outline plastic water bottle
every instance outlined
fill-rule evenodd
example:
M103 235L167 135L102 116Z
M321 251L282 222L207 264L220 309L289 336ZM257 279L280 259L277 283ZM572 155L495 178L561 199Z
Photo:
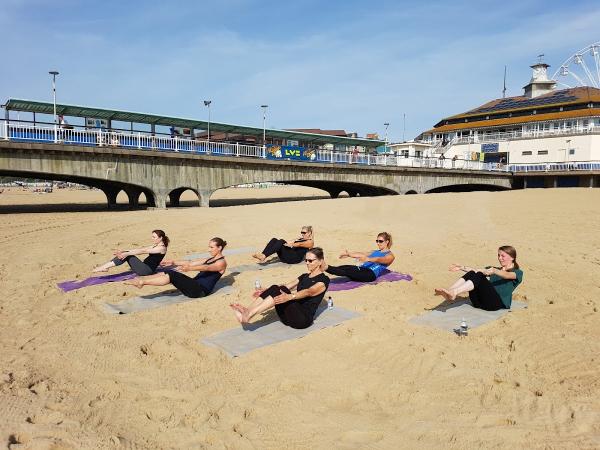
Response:
M256 291L262 290L261 289L261 283L259 279L256 279L254 285Z
M333 309L333 301L331 296L328 296L327 301L327 309L329 310Z
M460 335L464 336L468 336L468 326L464 317L462 320L460 324Z

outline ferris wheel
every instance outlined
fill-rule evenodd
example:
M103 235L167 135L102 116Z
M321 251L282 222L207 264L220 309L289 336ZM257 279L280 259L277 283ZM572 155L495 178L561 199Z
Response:
M600 88L600 40L582 49L569 57L559 68L555 73L552 78L556 82L569 88L581 86L588 86Z

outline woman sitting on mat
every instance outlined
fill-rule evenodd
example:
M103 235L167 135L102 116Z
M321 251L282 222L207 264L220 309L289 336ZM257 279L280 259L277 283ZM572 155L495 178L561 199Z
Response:
M110 261L93 269L93 272L107 272L109 268L121 265L126 262L137 275L149 275L154 273L166 254L168 245L170 241L163 230L152 230L152 239L153 245L149 247L130 250L116 250L113 254L116 256ZM142 261L135 255L148 254L148 256Z
M474 269L470 267L454 264L449 267L449 271L462 271L466 273L447 289L437 288L435 294L443 297L448 301L454 301L459 294L468 292L471 303L476 308L492 311L511 308L512 293L522 281L523 273L516 260L517 252L513 246L500 246L497 254L500 267L487 267L483 269Z
M321 267L323 260L323 251L319 248L312 248L305 254L305 260L307 267L307 272L286 285L273 285L262 291L257 291L253 294L254 300L247 308L237 303L230 304L240 324L246 323L255 315L266 311L274 307L282 323L292 328L301 329L309 327L313 323L316 311L329 285L329 278L322 272ZM293 289L297 289L295 293L291 293Z
M304 226L301 230L299 238L291 242L281 239L272 238L261 253L255 253L252 256L262 262L269 256L276 253L281 261L288 264L295 264L300 263L305 256L307 250L314 246L313 233L312 226Z
M387 270L387 267L393 263L395 257L390 249L392 245L392 235L386 232L382 232L377 235L376 242L378 249L373 251L369 254L361 252L348 252L346 249L340 256L340 258L354 258L363 264L358 266L354 265L331 266L324 263L323 270L328 273L334 275L347 277L352 280L362 282L370 282L374 281Z
M207 260L166 260L160 265L169 266L176 265L176 270L170 270L166 272L148 276L139 277L125 282L125 284L129 284L141 288L146 285L153 286L164 286L170 284L174 286L186 296L192 298L198 298L207 296L211 294L215 285L226 270L227 264L222 252L227 243L219 237L215 237L209 241L208 248L210 256ZM197 271L200 272L193 278L180 272Z

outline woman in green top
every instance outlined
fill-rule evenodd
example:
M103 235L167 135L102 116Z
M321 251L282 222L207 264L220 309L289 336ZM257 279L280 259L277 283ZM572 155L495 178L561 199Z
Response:
M448 289L436 288L435 294L443 297L449 301L454 301L459 294L468 292L473 307L491 311L510 308L512 301L512 293L522 281L523 273L516 260L517 252L513 246L501 246L498 250L498 260L501 267L487 267L483 269L475 269L453 263L448 270L453 271L462 271L467 272Z

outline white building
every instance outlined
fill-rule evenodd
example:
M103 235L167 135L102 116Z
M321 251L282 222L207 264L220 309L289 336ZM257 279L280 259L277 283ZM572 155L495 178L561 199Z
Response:
M446 159L452 159L455 155L460 159L467 159L508 164L512 170L519 171L523 167L533 167L532 165L600 162L600 89L589 87L581 87L559 90L555 89L556 82L548 79L547 72L548 65L540 62L531 66L533 70L532 78L524 88L524 96L495 99L467 112L442 119L431 129L422 133L416 140L431 145L434 154L444 154Z

